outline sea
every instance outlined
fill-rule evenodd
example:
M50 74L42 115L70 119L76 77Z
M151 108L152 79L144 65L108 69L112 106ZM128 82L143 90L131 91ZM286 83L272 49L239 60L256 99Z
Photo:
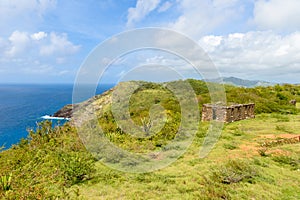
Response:
M38 123L46 119L51 121L55 124L63 124L66 120L58 119L54 119L47 117L52 115L66 104L71 104L72 100L73 84L4 84L0 84L0 150L3 145L5 149L10 148L13 144L17 144L21 138L27 138L29 129L36 129ZM115 85L112 84L102 84L97 87L95 94L100 94L110 89Z

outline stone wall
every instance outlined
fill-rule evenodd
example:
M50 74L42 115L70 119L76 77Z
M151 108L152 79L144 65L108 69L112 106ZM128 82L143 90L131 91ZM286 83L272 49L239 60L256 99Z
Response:
M202 110L202 121L209 121L214 120L224 122L232 122L240 120L242 120L255 117L254 111L255 107L255 104L251 103L249 104L235 104L228 106L219 105L211 104L204 104Z

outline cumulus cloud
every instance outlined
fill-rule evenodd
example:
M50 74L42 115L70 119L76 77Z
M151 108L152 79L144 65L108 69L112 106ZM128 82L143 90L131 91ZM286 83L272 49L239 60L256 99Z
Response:
M267 77L270 76L278 76L291 73L295 75L300 73L300 32L296 32L283 36L277 34L271 31L255 31L253 32L228 34L224 36L217 36L213 35L205 36L200 39L199 43L208 53L217 67L224 73L233 74L237 74L239 73L254 78L259 75Z
M151 12L156 9L160 2L160 0L137 0L136 6L133 9L132 7L128 9L127 22L127 27L132 27L134 24L135 23L140 21Z
M31 53L43 56L50 56L54 55L59 56L64 56L76 53L80 49L80 45L75 45L70 41L65 33L60 34L51 32L48 38L48 33L42 31L30 34L26 32L22 32L17 30L11 34L7 40L3 39L0 42L6 46L4 54L5 56L14 57L19 57L17 56L26 57Z
M69 41L66 34L62 34L60 35L52 32L51 34L50 32L50 39L49 44L40 47L40 54L44 56L57 55L64 55L73 54L77 52L80 48L80 46L76 45Z
M8 39L10 43L10 48L4 53L7 55L11 57L13 57L24 52L29 46L30 42L30 37L29 39L28 33L24 32L16 31L14 31Z
M47 33L41 31L36 33L35 33L30 36L32 38L30 39L36 40L40 40L46 37L47 37Z
M35 74L50 73L50 71L54 72L56 70L53 66L61 65L67 62L71 55L77 53L81 46L73 44L68 38L66 33L55 33L53 32L49 33L41 31L33 33L24 32L16 30L11 35L6 38L0 38L0 71L3 71L20 72Z
M191 0L183 0L179 2L179 10L181 11L181 15L173 22L169 24L171 28L189 35L196 38L204 35L208 33L218 26L222 25L236 16L239 16L242 11L243 11L239 4L239 0L203 0L199 1Z
M299 16L300 0L261 0L255 2L254 7L253 16L253 21L259 28L264 29L272 29L284 31L292 31L299 30L300 26L300 14Z

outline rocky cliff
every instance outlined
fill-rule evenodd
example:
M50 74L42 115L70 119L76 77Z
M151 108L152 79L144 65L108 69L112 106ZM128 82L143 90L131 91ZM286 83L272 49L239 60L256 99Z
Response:
M95 105L97 105L101 107L102 107L101 104L103 104L102 100L103 101L104 100L106 101L103 103L107 104L107 100L108 98L109 100L111 92L115 89L111 89L101 94L95 96L81 103L77 104L70 104L66 105L62 108L53 114L53 117L59 117L68 118L72 118L73 116L74 111L90 106L88 105L93 105L95 108ZM98 106L96 106L96 110L98 110L97 107Z

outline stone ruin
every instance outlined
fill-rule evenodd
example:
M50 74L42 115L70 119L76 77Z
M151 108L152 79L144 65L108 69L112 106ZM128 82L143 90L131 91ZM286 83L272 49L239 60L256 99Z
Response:
M288 102L294 106L296 106L297 101L294 99L292 100L291 100Z
M248 104L233 104L228 106L215 104L204 104L202 110L202 121L209 121L213 120L217 121L230 123L231 122L242 120L250 118L255 118L254 109L255 109L255 105L254 103L250 103Z

